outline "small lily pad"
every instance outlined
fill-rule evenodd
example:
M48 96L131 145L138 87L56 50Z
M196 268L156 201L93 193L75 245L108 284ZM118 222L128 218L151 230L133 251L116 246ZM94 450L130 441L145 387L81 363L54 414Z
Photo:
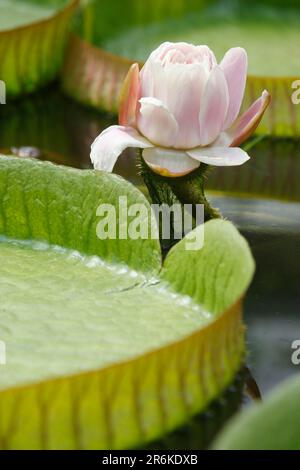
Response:
M296 376L277 387L269 396L265 398L264 402L255 406L251 409L233 419L217 439L214 446L215 449L229 450L300 450L300 414L299 410L300 378L299 373Z

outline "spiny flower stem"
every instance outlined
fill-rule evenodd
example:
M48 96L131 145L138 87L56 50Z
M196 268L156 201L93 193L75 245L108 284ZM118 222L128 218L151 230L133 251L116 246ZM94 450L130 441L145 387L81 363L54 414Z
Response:
M204 204L204 219L207 221L216 218L223 218L218 209L212 207L205 196L204 189L204 185L207 174L209 171L209 166L205 164L201 164L199 168L195 170L191 173L185 176L173 178L161 176L153 172L148 166L140 153L140 172L149 192L153 204L166 204L171 205L175 203L188 204L194 205L199 204Z

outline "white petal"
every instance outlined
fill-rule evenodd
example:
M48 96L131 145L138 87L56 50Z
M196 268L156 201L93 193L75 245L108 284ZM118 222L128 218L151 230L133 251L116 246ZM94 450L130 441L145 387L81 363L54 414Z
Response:
M171 111L179 125L179 132L175 147L181 149L192 148L201 144L200 135L200 130L199 115L201 107L201 99L209 75L206 71L202 64L178 64L167 67L165 70L167 85L166 103L169 110Z
M152 142L158 145L168 147L173 146L176 140L178 132L178 125L176 120L172 114L160 100L152 97L148 97L139 99L141 105L137 122L138 130Z
M166 80L165 71L161 63L152 61L147 61L143 67L140 72L141 93L140 97L155 97L160 100L164 102L166 94L167 86Z
M251 158L249 156L245 151L240 148L236 147L200 147L195 149L189 150L187 152L191 157L196 159L197 161L216 166L235 166L240 165L244 163Z
M201 97L209 75L202 64L171 64L164 67L160 62L150 62L141 70L141 92L142 100L149 97L155 98L160 101L163 105L171 114L178 124L179 128L176 141L172 135L172 141L163 143L161 140L153 140L157 145L170 146L177 148L190 148L195 147L201 144L200 137L200 130L199 117ZM144 132L144 128L140 130L146 137L150 139L149 134Z
M166 176L174 177L178 176L182 176L189 173L200 166L199 162L189 157L186 152L156 147L151 148L143 150L143 157L146 162L152 170L161 175Z
M223 129L228 129L233 123L237 117L239 112L244 94L247 74L247 53L243 48L239 47L229 49L220 63L220 67L223 71L227 81L229 94L229 105L227 115L224 124Z
M216 139L221 131L225 120L229 104L229 96L227 83L223 71L216 65L211 72L206 84L203 94L200 107L200 113L199 117L200 121L200 127L201 145L208 145Z
M223 131L211 145L211 146L216 147L228 147L231 145L232 139L232 138L227 132Z
M148 140L143 137L134 129L130 127L116 126L111 126L104 130L95 140L91 146L91 152L90 157L95 169L111 172L115 164L117 159L122 152L124 150L129 147L143 148L149 148L153 146Z

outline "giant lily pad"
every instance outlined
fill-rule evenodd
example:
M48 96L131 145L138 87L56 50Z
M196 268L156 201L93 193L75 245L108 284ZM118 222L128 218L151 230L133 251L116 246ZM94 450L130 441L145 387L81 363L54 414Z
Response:
M296 376L276 388L266 399L264 403L258 405L235 418L221 434L218 438L215 444L215 449L248 450L300 450L300 414L299 409L300 377L298 373Z
M230 222L218 220L207 222L204 227L205 243L201 250L186 250L188 239L183 239L171 250L162 266L159 242L155 239L98 239L96 232L98 222L97 209L100 203L111 204L116 210L117 227L123 226L119 211L119 196L127 196L129 205L135 203L144 204L149 216L149 224L154 221L148 202L138 190L118 176L99 172L70 169L43 162L2 156L0 160L0 291L1 295L0 320L1 341L6 343L7 364L1 366L0 387L0 448L108 448L127 448L150 441L181 425L191 416L202 410L227 387L240 367L244 356L244 330L241 317L241 299L253 275L253 260L247 243Z
M5 82L8 97L30 92L50 81L57 75L62 63L70 19L79 0L44 0L40 1L34 0L27 1L21 0L0 0L0 79Z
M171 3L167 0L156 0L150 3L129 0L114 1L114 9L110 0L93 0L84 10L80 36L74 36L70 45L63 78L64 89L75 98L85 103L111 111L117 111L120 86L131 63L138 61L142 64L152 49L164 41L186 41L202 44L208 44L215 52L220 60L227 49L238 45L246 48L249 56L249 74L244 104L246 108L266 87L274 99L257 131L263 134L270 133L274 135L300 136L300 106L292 103L293 83L299 76L299 57L298 46L299 42L300 10L297 0L285 2L284 6L275 0L261 3L256 1L250 3L230 1L226 2L188 1L175 0Z

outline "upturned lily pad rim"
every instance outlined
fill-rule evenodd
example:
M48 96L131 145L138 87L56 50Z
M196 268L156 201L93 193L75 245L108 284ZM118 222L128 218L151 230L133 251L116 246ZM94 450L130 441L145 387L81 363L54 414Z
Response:
M175 394L180 393L182 404L185 410L183 416L181 411L174 413L168 410L159 428L153 431L150 426L144 437L141 436L134 440L130 437L127 445L120 437L120 430L116 435L114 430L105 444L86 444L86 433L84 421L85 415L81 418L78 432L82 434L83 444L78 444L76 438L72 438L71 448L60 444L54 447L48 437L48 424L45 438L46 444L39 444L37 448L46 450L69 449L75 450L92 449L115 450L136 448L159 438L183 426L189 418L205 410L207 406L220 396L232 382L235 376L241 369L245 352L244 334L245 330L242 320L242 298L208 326L179 341L124 362L120 362L106 368L96 369L77 374L69 375L0 390L0 400L5 407L9 407L11 417L15 412L11 409L12 404L21 403L21 423L29 411L28 406L33 406L35 427L36 425L36 407L45 400L45 406L51 409L51 401L48 397L53 394L57 395L59 401L66 399L64 391L70 389L71 397L67 396L68 400L72 397L71 389L76 393L82 388L88 388L90 383L102 384L103 392L99 391L99 398L102 405L93 405L94 413L101 412L102 406L108 407L104 411L113 420L120 411L120 397L134 381L139 380L142 388L137 390L137 395L134 399L138 401L148 399L143 388L144 379L148 388L148 370L155 368L163 361L162 372L166 371L166 359L170 360L174 354L175 361L183 355L193 360L193 355L186 353L195 347L197 354L203 349L202 339L206 336L204 342L215 343L223 335L232 341L230 350L234 344L234 350L229 355L231 364L230 369L223 377L214 378L213 388L209 387L202 399L197 404L188 402L186 395L188 383L183 382L183 389L181 393L177 390L178 385L173 384ZM2 449L32 449L37 447L17 444L12 444L8 429L3 435ZM159 413L163 414L164 406L159 399L159 389L163 390L164 386L170 389L170 384L163 379L162 383L158 381L156 386L155 397L159 404ZM146 402L139 412L138 419L129 410L130 416L128 424L134 428L141 425L134 422L144 417ZM51 411L52 418L49 431L51 436L51 426L56 427L60 419L55 412ZM203 371L199 370L199 381L202 382L202 371L206 375L210 366L204 362ZM93 385L87 395L86 401L94 400ZM102 401L103 397L107 397L108 384L112 394L108 397L108 403ZM218 361L222 359L225 351L219 352L214 359ZM66 425L65 420L68 413L64 411L63 418L63 431ZM131 407L131 399L129 395L124 402ZM78 413L83 409L80 400ZM235 332L234 336L229 334L231 329ZM16 427L19 435L21 428ZM174 373L174 365L170 368ZM107 429L100 430L107 433ZM155 376L160 376L156 371Z
M83 38L79 34L72 32L70 36L75 40L82 44L83 46L88 48L96 53L100 54L102 57L106 57L113 62L123 63L123 64L128 66L128 70L133 63L138 63L140 71L146 61L141 61L132 59L128 56L118 55L111 52L102 47L96 45ZM246 78L250 80L263 79L268 80L272 80L276 82L280 82L283 80L289 80L292 82L300 78L300 74L295 76L291 75L268 75L248 74Z
M80 5L80 0L65 0L65 4L57 8L55 12L43 19L37 20L18 26L10 28L4 29L0 29L0 40L1 36L21 31L31 30L32 28L39 27L42 25L45 25L54 20L62 14L68 10L76 7Z
M105 373L123 369L137 362L141 359L147 360L157 355L160 355L172 348L182 347L192 341L200 338L200 336L207 336L208 333L214 333L213 330L218 328L221 323L225 322L240 313L239 317L241 317L241 313L246 292L232 305L222 313L213 318L205 325L193 332L178 340L173 341L163 346L158 347L144 353L141 353L129 359L116 361L112 364L105 366L97 367L80 372L55 377L51 377L38 381L33 381L28 383L0 388L0 400L1 398L1 394L7 392L19 391L29 389L32 387L41 386L47 383L59 382L68 379L74 379L91 375L100 372L105 374ZM246 327L242 323L241 328L241 333L246 332Z

